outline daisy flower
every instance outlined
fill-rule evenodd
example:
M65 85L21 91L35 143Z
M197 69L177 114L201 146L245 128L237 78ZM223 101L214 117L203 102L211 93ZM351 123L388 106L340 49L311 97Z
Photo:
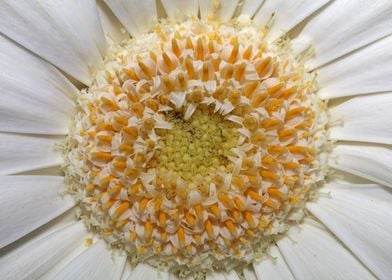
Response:
M0 190L0 274L2 279L274 279L388 279L392 272L392 208L391 204L392 170L391 74L392 4L389 0L298 0L145 0L21 1L1 0L0 5Z

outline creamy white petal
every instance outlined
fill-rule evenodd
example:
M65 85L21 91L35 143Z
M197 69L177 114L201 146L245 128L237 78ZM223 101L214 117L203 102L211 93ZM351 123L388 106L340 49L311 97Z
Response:
M298 38L298 40L310 39L317 55L308 61L309 67L316 68L344 55L354 50L364 46L385 36L392 33L392 2L389 0L379 0L375 1L363 0L358 0L354 1L348 0L342 0L338 1L334 1L310 21L305 27Z
M101 56L105 54L106 48L106 42L99 19L94 0L74 1L51 0L35 1L23 1L3 0L0 5L0 31L23 46L29 49L52 63L73 77L87 85L91 82L94 72L102 59Z
M79 244L79 246L75 248L70 252L61 258L57 263L50 267L50 269L46 271L43 275L41 275L39 279L42 280L53 280L55 276L77 257L90 248L86 243L87 242L84 242ZM85 238L90 238L90 236L85 236L84 241L87 239Z
M340 170L335 169L329 176L329 182L341 184L372 184L375 183L371 181L362 177Z
M152 279L163 280L172 280L176 279L173 275L167 272L162 271L158 270L151 266L143 263L139 263L136 267L131 273L127 279L128 280Z
M253 270L253 266L250 265L248 266L243 269L243 273L245 280L257 280L257 278L254 268Z
M286 280L294 279L289 267L282 256L277 246L274 245L269 248L268 254L271 255L266 257L259 262L254 262L253 267L256 273L258 279L267 279L271 280L288 279Z
M129 36L122 25L118 20L111 10L109 8L104 2L104 0L98 0L97 5L98 11L102 25L103 30L106 37L109 42L120 42L125 39Z
M199 11L199 7L198 0L161 0L162 3L167 14L169 18L181 17L186 16L192 16L197 17L198 11Z
M233 270L232 270L228 272L215 272L207 273L206 278L206 280L240 280L240 279L237 273Z
M68 265L53 278L57 280L68 279L77 279L81 280L86 279L100 279L104 280L109 279L119 279L125 264L126 258L126 254L120 254L112 253L105 242L101 239L90 248L71 261Z
M318 70L318 81L320 88L319 95L324 98L333 98L345 96L390 91L392 90L392 65L390 62L392 59L392 52L389 50L392 43L392 36L389 36L345 57Z
M241 10L239 14L251 17L253 17L258 10L261 5L263 4L264 0L243 0L242 6Z
M137 0L104 0L106 3L131 35L135 36L149 31L153 24L157 19L157 13L156 0L145 0L141 1Z
M46 235L39 236L7 253L7 254L0 256L0 274L3 280L24 279L37 279L65 256L84 242L83 237L87 234L84 226L82 222L78 222L63 227Z
M61 165L63 161L62 159L61 150L56 148L56 144L61 143L64 139L61 137L39 136L22 135L18 134L0 133L0 175L5 175L47 167Z
M0 37L0 131L28 133L57 134L66 134L69 126L69 121L73 114L74 108L74 104L72 100L76 98L78 91L56 68L1 35Z
M331 121L339 124L333 125L329 130L330 136L332 139L356 141L373 142L385 144L392 144L392 93L387 93L383 94L377 94L355 97L329 110Z
M321 189L322 192L327 192L329 196L320 196L317 201L307 204L307 208L318 218L375 274L379 279L389 279L392 274L392 241L391 237L392 227L392 193L378 185L348 185L330 184Z
M217 20L225 21L229 21L232 17L233 16L236 9L237 8L238 0L212 1L214 0L199 0L200 14L202 19L207 19L211 18Z
M0 176L0 190L1 194L0 199L0 248L1 248L29 233L40 226L45 224L68 210L74 206L74 202L69 196L65 197L60 196L64 181L64 177L48 176Z
M276 39L293 28L309 16L326 4L329 0L298 0L294 1L280 0L266 0L254 17L254 24L257 26L263 26L272 21L272 25L267 36L268 39L272 40Z
M328 231L320 224L306 219L305 222L298 227L293 227L289 229L288 236L283 238L278 242L278 246L282 254L296 279L333 279L337 280L352 279L375 279L372 275L343 245Z
M386 147L365 145L354 145L338 144L334 149L329 161L329 165L334 168L348 172L386 186L392 187L392 150Z

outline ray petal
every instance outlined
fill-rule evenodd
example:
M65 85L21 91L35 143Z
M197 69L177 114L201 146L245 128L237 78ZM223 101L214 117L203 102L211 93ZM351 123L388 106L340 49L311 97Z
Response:
M392 273L392 257L390 253L392 250L392 240L390 237L392 230L392 193L378 185L347 185L331 184L322 189L323 192L328 192L328 196L321 196L317 201L307 204L307 208L318 218L375 274L379 279L388 279Z
M68 196L63 198L59 194L63 185L64 178L55 176L0 176L1 183L0 188L1 195L0 200L0 248L5 246L27 234L70 209L74 204L73 200Z
M242 4L241 10L239 14L242 15L248 16L249 17L253 17L258 10L261 5L263 4L264 0L244 0Z
M272 21L272 26L268 33L267 38L271 40L276 39L289 31L309 16L322 7L331 0L299 0L295 1L277 0L266 0L254 17L254 24L257 26L263 26Z
M209 19L220 20L224 22L229 21L232 17L233 16L238 4L238 0L213 1L209 0L199 0L200 14L202 19Z
M103 30L108 41L109 42L120 42L130 36L126 34L125 29L110 9L104 2L104 0L98 0L97 3L97 7Z
M157 13L156 0L146 0L142 1L136 0L104 0L106 3L131 35L135 36L149 31L153 24L157 19Z
M206 278L206 280L240 280L240 279L237 273L233 270L232 270L228 272L215 272L207 273Z
M268 254L271 255L263 259L259 262L254 262L253 267L256 273L258 279L272 279L270 280L288 279L286 280L294 279L289 267L285 261L276 245L272 245L269 249Z
M369 271L329 232L319 223L310 220L306 220L300 227L293 227L289 230L288 237L285 237L278 241L278 246L282 254L289 266L296 280L298 279L375 279Z
M345 0L334 1L316 16L305 26L297 40L306 40L311 39L312 44L315 49L316 56L309 61L310 68L316 68L321 66L354 50L366 45L392 33L392 2L388 0L380 0L376 1L360 0L355 1Z
M355 97L335 107L330 109L330 119L338 123L329 129L331 139L354 141L372 142L384 144L392 144L392 109L392 93L385 93L383 94L375 94L364 96ZM341 120L341 124L339 124L339 120Z
M106 51L107 44L102 30L94 0L74 1L51 0L35 1L23 1L3 0L0 6L0 31L8 37L14 40L23 46L49 61L76 79L89 86L92 79L93 72L102 60L102 56Z
M105 242L101 239L90 248L82 253L74 259L59 272L53 279L76 279L74 280L93 279L101 280L110 279L119 279L125 264L126 258L125 254L112 254Z
M177 278L175 276L170 273L158 270L155 268L149 265L143 263L139 263L136 267L130 274L127 279L128 280L150 279L165 280L173 280Z
M392 59L392 52L389 50L392 43L392 35L353 53L330 64L318 70L318 81L320 88L319 95L324 98L332 98L355 95L382 92L392 90L392 66L390 62Z
M199 11L199 7L198 0L161 0L164 7L169 18L175 18L181 16L190 16L197 17L198 11Z
M0 36L0 118L0 131L11 132L48 134L56 134L63 135L67 133L69 122L74 110L74 105L73 100L79 92L56 68L17 45L1 35Z
M63 137L36 136L4 133L0 133L0 175L5 175L42 168L61 165L63 161L60 148L56 150L56 145L63 141Z
M331 157L329 161L329 165L334 168L356 175L389 187L392 187L392 150L387 147L353 144L352 145L346 144L338 144L334 149Z
M23 279L37 279L64 257L84 242L83 238L86 234L85 228L82 222L67 225L45 235L39 236L20 246L0 257L0 274L4 280Z

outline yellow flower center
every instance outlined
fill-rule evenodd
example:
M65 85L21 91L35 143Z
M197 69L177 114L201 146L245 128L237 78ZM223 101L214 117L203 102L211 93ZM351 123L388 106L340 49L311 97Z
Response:
M132 262L143 261L175 272L196 273L212 269L230 269L260 257L268 245L294 221L298 220L304 204L323 176L323 164L320 159L322 152L325 117L323 104L316 98L313 77L287 52L287 44L266 44L261 31L240 23L230 24L207 23L199 21L187 21L181 24L161 24L151 33L126 42L116 47L92 86L80 96L78 112L68 141L67 158L67 176L70 190L80 203L81 214L85 221L111 244L126 250Z

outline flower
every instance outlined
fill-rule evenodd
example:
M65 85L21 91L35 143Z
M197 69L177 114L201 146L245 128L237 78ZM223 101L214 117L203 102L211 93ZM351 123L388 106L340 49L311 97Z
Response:
M2 176L0 214L0 273L6 279L57 278L96 279L156 279L167 278L246 279L279 278L386 279L391 272L391 193L391 124L389 120L391 59L392 4L387 1L295 1L168 1L90 1L2 1L0 12L0 86L2 90L0 109L0 172Z

